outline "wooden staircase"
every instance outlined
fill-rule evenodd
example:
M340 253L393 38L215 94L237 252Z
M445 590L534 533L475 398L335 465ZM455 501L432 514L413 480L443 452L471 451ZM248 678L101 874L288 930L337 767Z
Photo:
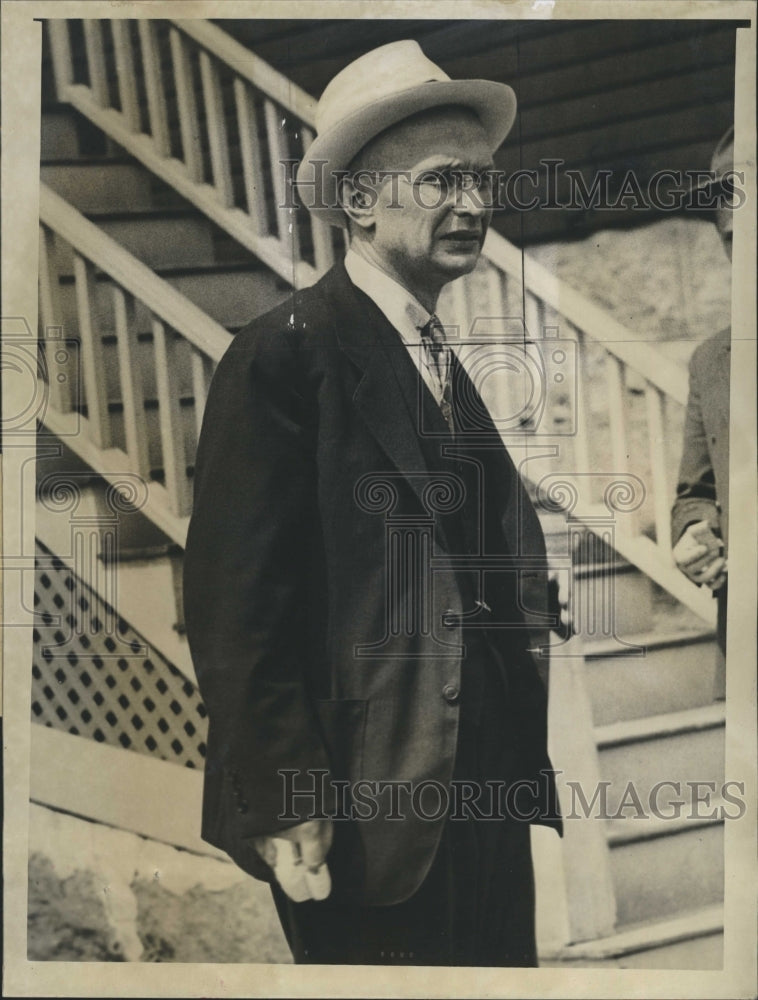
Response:
M570 567L572 594L588 594L612 573L617 613L613 634L590 634L575 622L577 636L555 649L550 679L554 762L591 797L596 782L610 782L607 801L612 814L630 780L644 803L656 781L680 781L684 798L693 796L685 782L713 782L717 790L723 785L724 706L712 703L713 627L631 561L608 549L599 561L572 565L570 519L547 509L542 513L552 559ZM723 820L637 818L630 810L616 819L568 819L564 855L571 925L568 940L543 943L543 963L616 964L623 967L715 968L721 966L721 901L723 894ZM284 299L291 287L284 277L228 232L219 213L211 217L127 151L71 107L51 100L42 109L42 182L220 326L231 332ZM112 565L118 584L119 613L144 640L192 682L194 676L184 635L180 595L181 547L187 508L156 518L149 503L120 515L118 559ZM130 454L130 412L125 402L120 333L113 307L113 279L95 268L92 301L112 443L120 456ZM166 484L166 436L154 331L148 312L137 312L132 358L144 390L145 474L149 484ZM176 411L173 433L186 444L182 471L189 485L203 399L198 392L195 348L174 331ZM106 480L92 474L98 463L67 448L64 436L60 454L38 461L38 479L80 472L80 512L96 514L105 505ZM58 275L59 321L65 332L79 329L80 302L75 279L75 254L65 240L52 240L54 271ZM70 517L42 506L38 519L40 541L53 553L68 553ZM600 903L589 905L576 873L584 866L602 886ZM710 814L719 803L717 793L701 812ZM670 798L660 794L663 811L671 811Z
M613 635L589 634L575 614L574 627L580 634L554 647L551 657L549 727L552 759L559 771L559 793L565 820L563 855L569 913L569 941L542 943L541 964L609 965L624 968L720 968L723 961L724 815L737 816L737 807L720 799L724 781L724 702L713 702L716 648L713 630L638 568L600 547L597 561L574 565L572 582L578 605L586 605L594 588L598 609L602 606L603 578L613 566L616 614ZM568 554L567 525L560 516L542 516L551 562L559 567Z

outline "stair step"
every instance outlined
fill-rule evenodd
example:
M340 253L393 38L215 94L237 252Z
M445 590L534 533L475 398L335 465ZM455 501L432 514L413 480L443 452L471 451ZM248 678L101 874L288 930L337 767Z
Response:
M621 802L629 793L630 784L644 806L650 799L654 787L660 783L680 782L680 793L666 785L659 790L658 801L662 809L668 809L673 799L680 798L689 801L696 793L688 783L713 782L716 790L720 790L724 780L724 735L725 705L721 702L707 706L635 720L629 720L595 728L594 733L599 755L600 780L611 782L608 791L608 807L611 813L616 813ZM626 814L631 815L635 810L633 801Z
M611 873L614 885L619 925L670 916L706 904L722 903L724 892L724 822L717 819L706 820L704 816L721 814L715 800L689 811L687 807L678 820L632 819L612 821L609 825L616 828L616 839L609 839ZM731 815L736 815L736 807L731 806Z
M46 184L78 210L83 213L148 209L155 207L150 176L142 167L127 158L100 160L61 162L42 165L40 174L42 183Z
M706 829L689 831L675 838L664 838L640 844L623 852L613 852L611 856L611 869L616 895L618 919L621 925L641 920L672 916L694 906L722 902L724 893L723 827L716 826Z
M113 553L109 560L102 556L104 562L116 562L120 564L130 562L145 562L170 556L181 554L181 548L173 542L159 545L145 546L135 546L127 547L124 543L120 545L117 553Z
M137 210L133 212L89 213L90 220L125 249L149 267L156 269L214 265L214 245L210 225L200 214L191 210L175 209L171 210ZM73 273L73 250L65 240L56 240L55 261L60 275Z
M573 609L574 624L590 648L593 642L604 641L612 621L614 634L620 638L649 628L653 613L651 582L647 576L629 563L620 560L612 564L598 563L575 567L569 598L569 608ZM600 624L604 621L608 623L607 627Z
M139 374L139 384L148 409L157 396L154 343L152 333L138 336L133 354L132 371ZM117 342L114 333L103 332L102 360L108 404L122 403L122 396ZM176 379L180 398L187 400L192 398L191 348L188 342L180 338L174 338L175 352L173 374ZM100 331L106 331L112 324L112 304L105 293L105 289L98 289L95 297ZM62 302L64 327L68 336L75 335L77 330L76 316L67 311L73 307L73 288L69 287L61 297ZM84 401L84 396L77 372L73 371L70 375L75 399ZM146 329L150 321L145 309L138 307L135 321L138 329Z
M163 551L170 542L165 534L140 509L124 510L119 506L116 510L107 500L109 485L101 476L94 473L61 441L61 454L56 456L39 455L37 462L37 479L40 489L51 489L59 482L73 478L80 498L75 511L77 517L100 518L105 526L116 521L118 526L118 551L127 553L134 550ZM67 551L64 540L70 537L71 510L67 517L51 511L45 506L38 506L38 519L60 528L63 534L55 539L57 552L64 558Z
M67 161L77 158L80 154L79 134L77 128L77 124L71 109L67 106L60 106L55 110L43 111L41 118L41 134L40 158L42 163L49 163L59 160Z
M150 477L158 482L163 483L163 457L159 419L158 407L145 409ZM179 410L180 428L174 428L177 438L185 443L185 465L188 475L191 474L196 446L196 431L194 405L182 405ZM126 451L126 440L123 416L120 407L113 407L110 411L110 421L113 438L113 447Z
M288 290L281 289L271 273L261 270L251 271L247 266L215 265L207 268L187 268L158 271L159 275L217 322L226 327L242 326L282 302L289 294ZM100 329L105 333L114 333L112 313L112 283L104 276L96 282L95 310L98 315ZM77 329L75 292L72 281L64 278L61 283L61 302L62 322L67 336L74 335ZM138 323L137 329L149 329L149 325Z
M540 954L540 966L573 964L583 967L595 964L623 968L660 969L720 969L723 964L723 907L709 905L670 919L647 922L637 927L627 928L604 938L543 950Z
M598 726L709 705L712 701L715 669L715 646L713 634L709 629L697 632L683 631L665 637L657 633L630 634L626 639L644 648L645 652L641 657L618 656L616 646L606 651L591 644L586 650L585 663L588 691L592 707L594 724Z
M644 719L632 720L596 728L595 733L598 748L623 746L648 741L653 738L685 734L722 727L725 719L725 706L723 701L696 709L678 712L661 714Z

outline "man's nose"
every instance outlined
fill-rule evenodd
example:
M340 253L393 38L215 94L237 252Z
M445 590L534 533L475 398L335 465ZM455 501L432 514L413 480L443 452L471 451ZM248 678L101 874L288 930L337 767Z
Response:
M463 215L474 216L478 218L488 215L491 211L491 207L488 203L486 192L472 186L468 187L464 186L456 192L454 211L457 215Z

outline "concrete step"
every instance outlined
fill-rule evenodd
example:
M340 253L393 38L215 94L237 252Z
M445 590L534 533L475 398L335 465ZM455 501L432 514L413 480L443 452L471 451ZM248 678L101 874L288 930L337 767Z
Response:
M606 937L543 950L540 954L540 966L545 967L606 967L648 969L719 969L723 967L723 908L719 906L708 906L665 920L649 921L635 927L626 928Z
M724 894L724 820L707 816L724 817L720 798L690 809L685 807L678 819L674 810L666 813L672 819L625 819L611 822L609 839L611 872L614 885L619 926L678 914L705 905L722 903ZM729 805L727 815L736 815L736 806Z
M89 219L130 253L152 269L214 265L214 244L210 225L201 214L192 210L158 210L152 209L123 212L89 213ZM73 274L73 250L67 242L57 238L55 259L59 275Z
M639 657L620 656L616 645L591 644L586 651L585 666L594 724L600 726L617 722L704 706L712 703L715 667L715 646L713 634L707 629L698 632L684 631L667 636L649 632L628 635L626 639L644 648L644 655Z
M724 730L725 708L723 701L707 706L640 719L629 720L595 728L594 733L599 756L600 780L609 782L607 801L610 815L617 813L622 802L626 801L629 807L622 815L633 815L638 809L635 802L628 797L634 793L645 807L652 795L657 795L660 808L666 809L673 800L679 798L690 801L696 793L688 783L712 782L716 791L720 789L724 781ZM653 790L659 783L680 783L679 790L664 784L656 794Z

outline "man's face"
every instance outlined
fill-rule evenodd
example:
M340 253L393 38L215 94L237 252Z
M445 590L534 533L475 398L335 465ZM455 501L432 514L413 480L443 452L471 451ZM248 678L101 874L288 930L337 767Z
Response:
M474 269L491 219L491 193L475 186L476 176L491 171L494 165L486 134L476 117L462 109L437 109L397 125L376 139L360 158L359 164L371 170L410 173L410 180L403 176L389 177L372 186L376 200L373 211L372 248L383 265L412 287L441 287L448 282Z

